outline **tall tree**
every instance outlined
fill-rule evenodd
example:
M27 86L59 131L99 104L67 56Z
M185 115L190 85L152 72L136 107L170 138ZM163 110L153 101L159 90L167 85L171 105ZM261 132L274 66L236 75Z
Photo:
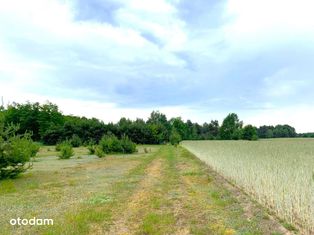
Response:
M241 139L241 131L243 124L243 122L239 120L238 115L234 113L230 113L223 121L222 126L221 126L219 131L221 139L228 140L234 139L235 140Z

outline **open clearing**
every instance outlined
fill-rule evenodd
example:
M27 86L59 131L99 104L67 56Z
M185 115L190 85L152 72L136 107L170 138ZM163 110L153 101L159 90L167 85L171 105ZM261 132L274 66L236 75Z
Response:
M146 146L150 151L146 154L140 146L138 154L109 156L101 159L94 156L88 156L84 148L76 149L76 156L68 160L58 160L52 147L44 147L40 152L40 156L34 164L33 169L14 180L4 180L0 182L0 222L1 234L134 234L211 234L216 235L249 234L292 234L270 216L259 206L212 171L203 163L185 149L168 146ZM8 221L12 218L50 218L54 220L54 226L11 226Z

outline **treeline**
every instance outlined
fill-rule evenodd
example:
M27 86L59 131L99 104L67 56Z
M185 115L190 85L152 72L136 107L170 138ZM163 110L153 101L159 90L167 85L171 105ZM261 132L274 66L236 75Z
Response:
M284 125L268 126L265 125L258 128L258 134L259 138L284 138L291 137L289 138L296 137L297 137L297 134L294 128L288 125Z
M264 126L257 128L251 125L243 126L243 122L239 120L237 114L233 113L229 114L223 121L220 126L218 120L212 120L201 125L190 120L184 121L179 117L169 119L163 114L154 110L146 121L142 119L130 120L122 117L117 123L105 123L95 118L89 118L65 115L60 112L57 105L50 103L41 104L28 102L24 104L14 103L0 109L5 118L5 125L14 124L18 124L19 128L18 133L22 134L28 131L32 133L32 140L38 141L51 145L67 140L82 144L87 144L91 142L98 143L105 134L112 134L120 138L126 136L135 143L140 144L159 144L169 142L177 142L181 140L212 140L216 139L231 140L236 140L240 139L253 140L260 138L296 137L296 133L294 128L288 125L268 126Z

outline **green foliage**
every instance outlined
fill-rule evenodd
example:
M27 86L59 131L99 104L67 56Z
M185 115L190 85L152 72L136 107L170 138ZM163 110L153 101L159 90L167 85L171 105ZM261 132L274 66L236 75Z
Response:
M39 146L33 142L29 133L26 133L22 135L18 135L16 134L18 127L13 124L5 127L4 122L3 113L0 113L0 179L8 178L12 178L32 167L32 161L39 149Z
M61 149L61 143L57 143L59 144L56 144L55 149L56 151L60 151Z
M50 145L54 145L59 142L70 140L73 147L80 146L84 143L88 143L91 140L98 144L105 133L111 133L121 139L125 134L133 142L139 144L162 144L167 143L170 139L171 131L175 128L183 140L189 140L242 139L242 123L236 114L232 113L227 116L220 127L217 120L213 120L207 123L202 124L194 123L189 120L185 122L179 117L168 120L165 114L158 111L153 111L146 122L142 119L137 119L133 121L126 118L121 118L117 124L111 123L105 124L101 121L95 118L89 119L85 117L67 116L61 113L56 105L48 102L46 104L32 103L23 104L14 103L5 107L1 107L1 111L5 117L4 121L6 125L13 123L20 126L16 134L24 134L26 131L32 133L32 139ZM263 126L258 129L258 137L263 138L296 137L297 135L294 128L288 125L278 125L276 126ZM307 137L314 135L309 134L299 135Z
M247 140L257 140L258 138L257 134L257 130L254 126L250 125L248 125L244 127L242 131L242 139Z
M60 144L60 149L59 158L62 159L68 159L74 155L74 153L73 148L71 144L68 143L70 142L64 142Z
M52 126L62 125L64 120L62 115L59 111L57 106L49 102L45 104L41 105L38 103L29 103L24 104L12 103L14 104L9 105L5 111L5 124L7 125L11 123L18 124L20 127L17 133L19 134L23 134L27 131L32 132L32 138L35 140L41 140L46 131Z
M169 139L171 144L175 146L177 146L182 139L181 136L176 129L173 129L172 131Z
M115 135L111 134L108 134L103 136L99 143L99 145L102 151L107 154L112 153L132 153L136 151L136 144L130 140L127 136L123 135L121 139L119 140Z
M89 154L91 155L95 154L96 145L88 145L87 148L89 150Z
M97 156L100 158L105 157L105 155L104 151L103 151L101 146L97 145L99 146L96 146L94 150L95 150L96 157Z
M224 140L232 140L230 139L236 140L241 139L241 135L242 135L241 129L243 124L242 121L240 121L236 113L231 113L224 119L221 127L220 128L220 138Z
M115 135L111 134L106 134L108 135L104 135L100 141L99 144L103 152L108 154L109 153L122 153L123 151L123 149L120 141Z
M129 139L126 135L123 135L120 141L121 143L122 148L124 153L132 153L136 152L136 144Z
M71 145L74 147L80 147L82 145L82 141L78 135L74 134L70 140Z
M297 136L296 132L294 128L288 125L283 125L269 126L264 125L264 126L259 127L257 131L258 133L259 138L288 138L295 137Z

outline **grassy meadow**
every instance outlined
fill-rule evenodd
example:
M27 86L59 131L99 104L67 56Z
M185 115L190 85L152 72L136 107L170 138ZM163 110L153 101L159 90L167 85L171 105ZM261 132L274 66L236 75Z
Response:
M158 146L138 146L139 152L131 155L108 155L104 158L88 155L88 151L83 147L75 148L75 156L67 160L58 160L54 146L42 146L32 169L14 179L0 181L0 222L1 234L131 234L198 234L229 235L236 234L257 235L268 234L272 235L285 234L293 234L279 223L262 208L239 190L228 183L192 154L183 148L164 145ZM50 218L54 220L54 225L44 226L13 226L8 223L11 218L34 218Z
M301 233L308 234L314 234L314 139L268 139L270 140L251 141L183 141L182 145L215 170L236 185L242 188L256 200L278 216L294 226L301 228ZM292 227L288 224L287 227Z

